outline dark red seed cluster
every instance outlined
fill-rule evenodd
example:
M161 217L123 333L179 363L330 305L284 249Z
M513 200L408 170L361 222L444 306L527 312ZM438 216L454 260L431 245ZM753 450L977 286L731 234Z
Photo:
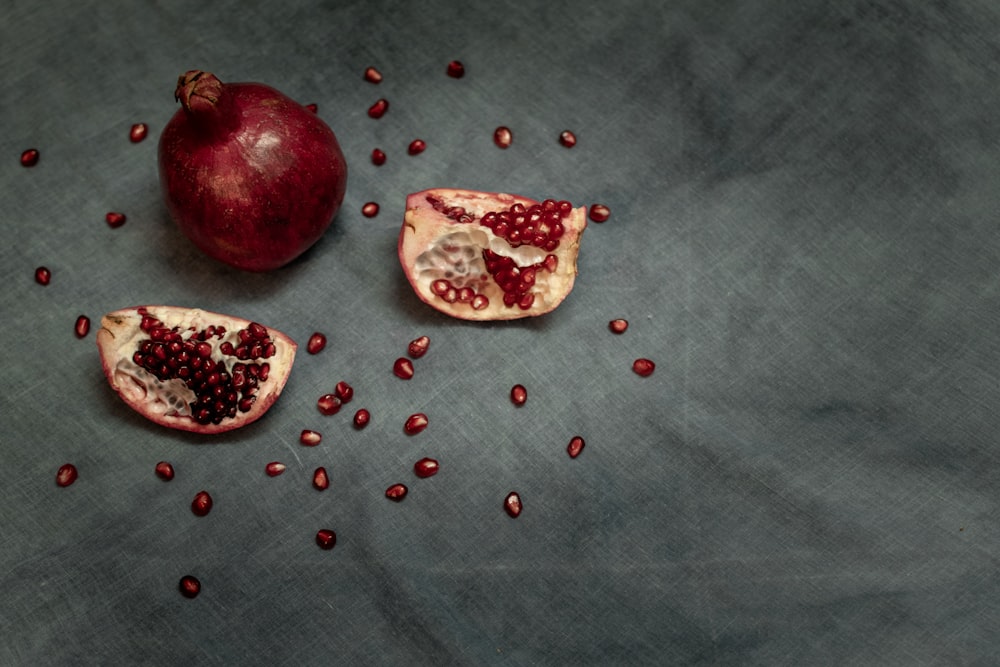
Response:
M526 207L518 201L505 210L496 212L488 212L478 219L479 224L488 228L497 236L505 239L510 246L518 247L524 244L536 246L550 252L559 247L559 241L565 232L562 221L570 215L573 209L571 202L564 200L545 199L543 202ZM470 223L477 220L475 216L459 206L450 206L445 201L433 196L428 196L427 200L435 210L460 223Z

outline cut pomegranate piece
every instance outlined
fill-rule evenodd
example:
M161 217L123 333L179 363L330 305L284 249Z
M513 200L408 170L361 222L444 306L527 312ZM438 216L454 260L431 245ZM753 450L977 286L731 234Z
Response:
M379 70L374 67L370 66L365 69L363 76L364 80L374 84L378 84L382 81L383 77Z
M386 99L382 98L371 105L371 106L368 110L368 115L372 118L377 119L382 117L388 109L389 103Z
M505 512L512 518L517 518L520 514L523 508L521 499L518 493L512 490L505 498L503 504Z
M317 354L326 348L327 341L327 337L323 334L319 332L315 332L309 337L307 344L307 352L310 354Z
M225 432L248 424L262 417L278 398L290 373L297 347L295 342L283 333L244 319L200 310L166 306L142 306L112 312L103 317L97 340L104 372L111 386L129 406L155 423L175 429L203 433Z
M330 416L339 412L343 402L333 393L329 393L321 396L317 402L317 407L321 414L326 416Z
M113 228L118 228L125 224L126 220L125 214L118 212L108 212L106 215L106 221L109 227Z
M423 152L426 148L426 142L420 139L415 139L409 144L407 153L412 156L418 155Z
M412 362L408 359L404 357L400 357L394 362L393 369L393 373L398 377L405 380L408 380L412 378L414 374L414 368Z
M163 481L169 481L173 479L175 475L174 467L169 462L163 461L159 461L155 466L154 470L156 475Z
M512 133L510 129L505 126L499 126L494 130L493 140L496 146L502 149L508 148L512 143Z
M521 406L527 401L527 390L522 384L515 384L510 391L510 397L515 406Z
M33 167L38 163L40 155L39 150L31 148L23 151L20 157L20 164L24 167Z
M35 279L38 284L45 286L49 285L51 280L51 272L48 268L41 266L36 268L35 273Z
M91 323L89 317L85 315L79 315L76 321L74 329L76 337L81 339L86 337L89 333Z
M386 161L386 154L380 148L375 148L372 152L371 157L371 161L375 166L379 166L383 165Z
M203 490L196 494L191 504L191 510L196 516L203 517L209 514L213 506L213 500L211 496L208 492Z
M415 413L408 417L404 424L404 432L409 435L414 435L423 431L429 423L426 415L422 413Z
M414 465L414 472L418 478L427 478L436 475L439 470L439 463L436 459L425 457L417 461Z
M535 316L550 312L562 302L572 289L577 272L577 258L581 236L587 224L585 207L574 208L568 201L547 200L540 202L513 195L449 189L432 189L409 195L398 244L398 255L407 278L419 298L439 311L457 318L472 320L501 320Z
M314 472L312 483L315 489L321 491L326 490L329 486L329 478L326 469L323 467L318 467Z
M565 130L559 134L559 143L567 148L572 148L577 142L576 136L573 132L568 130Z
M131 143L138 143L144 140L148 133L148 126L144 123L136 123L131 126L129 136Z
M462 78L465 73L465 69L463 63L457 60L452 60L447 64L446 72L449 77L456 78Z
M286 469L286 464L276 461L266 463L265 469L265 473L270 477L275 477L281 475Z
M378 203L374 202L368 202L364 204L361 210L364 216L370 218L375 217L379 212L380 208Z
M409 356L414 359L421 358L429 350L430 340L428 336L424 335L412 340L408 345L407 351Z
M571 458L575 458L580 455L585 446L585 442L583 438L579 436L573 436L567 446L567 453Z
M386 489L385 494L386 498L398 502L402 501L408 493L408 488L403 483L398 483L392 485Z
M628 321L624 319L614 319L609 322L609 330L613 333L617 334L621 334L625 332L629 325Z
M78 479L78 471L76 466L71 463L65 463L57 470L56 479L56 484L60 487L66 487L71 485Z
M307 446L315 446L321 443L322 437L320 433L314 430L305 429L300 432L300 444Z
M610 210L607 206L600 204L592 204L589 210L589 218L596 223L602 223L609 219L610 215Z
M320 529L317 533L315 538L318 546L324 550L332 550L336 544L336 534L333 530L327 529Z
M197 597L201 589L201 584L198 578L191 575L184 575L179 582L179 592L185 597L191 599Z
M635 373L643 377L648 377L654 372L655 368L654 362L645 358L638 358L633 363L632 368Z
M371 416L369 410L362 408L357 410L353 418L353 422L355 427L360 430L367 426L370 421Z

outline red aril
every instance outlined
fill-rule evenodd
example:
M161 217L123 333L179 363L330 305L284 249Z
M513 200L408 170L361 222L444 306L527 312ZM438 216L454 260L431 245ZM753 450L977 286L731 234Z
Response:
M369 117L376 119L381 118L386 112L389 106L389 102L385 98L381 98L369 107L368 112Z
M35 281L41 285L46 286L50 283L51 279L51 272L48 268L41 266L36 268L35 273Z
M571 131L565 130L559 134L559 140L560 144L567 148L571 148L576 145L577 140L575 134Z
M424 335L412 340L408 345L407 351L409 356L414 359L420 358L426 354L430 344L430 340L428 336Z
M414 139L409 145L407 151L409 155L414 156L419 154L423 152L426 148L426 142L420 139Z
M169 481L173 479L175 475L174 467L169 462L161 461L155 465L154 472L162 481Z
M106 215L106 222L112 229L120 227L125 224L126 220L125 214L118 212L108 212Z
M439 470L439 465L438 461L432 458L426 457L417 461L414 465L414 472L418 478L427 478L436 475Z
M276 461L266 463L265 472L267 476L271 477L275 477L281 475L286 469L286 464Z
M635 373L643 377L648 377L654 372L655 368L654 362L645 358L638 358L633 363L632 368Z
M310 354L317 354L325 348L327 343L327 339L325 335L319 332L315 332L309 337L307 344L307 352Z
M408 488L403 483L396 483L387 488L385 492L386 498L398 502L402 501L408 493Z
M304 104L305 109L312 113L318 113L318 104L314 103L310 103L305 105Z
M370 412L366 409L362 408L357 410L353 418L354 427L360 430L367 426L371 418Z
M371 161L375 166L379 166L383 165L386 161L386 155L381 149L375 148L372 152L371 157Z
M364 80L374 84L377 84L381 82L383 77L379 70L374 67L370 66L365 69L363 76Z
M332 550L336 544L336 534L333 530L327 529L320 529L317 533L315 539L318 546L324 550Z
M89 333L91 323L89 317L85 315L79 315L75 323L74 330L76 337L81 339L86 337Z
M592 204L589 209L589 218L596 223L602 223L609 219L610 215L610 210L607 206L600 204Z
M618 318L610 321L608 326L610 331L616 334L620 334L624 333L627 329L629 325L628 320Z
M148 133L148 126L144 123L136 123L131 126L129 136L131 143L138 143L144 140Z
M339 412L343 402L333 393L329 393L321 396L317 401L317 407L321 414L326 416L330 416Z
M323 467L318 467L314 472L312 483L315 489L321 491L326 490L329 486L329 478L326 469Z
M309 429L303 429L300 434L300 444L307 446L318 446L322 440L322 434L316 431Z
M510 391L510 397L515 406L520 406L526 403L527 397L527 392L525 387L520 384L515 384Z
M423 431L429 423L426 415L422 413L415 413L408 417L404 424L404 432L409 435L414 435Z
M185 597L191 599L197 597L201 589L201 584L198 578L191 575L184 575L179 582L179 592Z
M20 164L24 167L33 167L38 163L40 155L39 150L31 148L23 151L20 157Z
M204 253L231 266L248 271L271 271L292 261L321 239L340 208L346 188L347 166L333 130L315 114L273 88L257 83L223 83L211 73L193 70L179 77L174 96L183 105L163 130L159 144L159 169L161 186L170 215L181 229Z
M535 316L550 312L560 304L572 290L577 272L577 258L581 236L587 224L585 207L573 208L569 202L550 199L540 202L514 195L449 189L432 189L409 195L398 243L399 259L408 280L419 298L439 311L457 318L472 320L500 320Z
M452 60L447 64L446 72L449 77L456 78L462 78L465 73L465 69L463 63L457 60Z
M368 202L363 205L361 210L362 214L366 217L370 218L375 217L378 213L380 209L379 204L375 202Z
M585 446L585 442L583 438L579 436L572 437L567 446L567 452L570 458L575 458L580 455Z
M111 312L103 317L97 340L104 372L110 385L130 407L154 422L174 429L202 433L217 433L231 430L256 421L268 411L281 393L292 367L297 347L294 341L279 331L245 319L201 310L167 306L141 306Z
M354 393L353 387L348 383L344 381L340 381L335 385L334 394L340 399L342 403L346 403L352 400Z
M71 485L78 479L78 469L71 463L65 463L57 470L56 477L56 484L60 487L66 487Z
M514 491L512 491L505 497L503 506L506 513L513 518L517 518L520 514L523 508L521 499L518 493Z
M393 369L393 374L401 379L408 380L412 378L414 374L414 367L411 361L404 357L400 357L394 362Z
M203 517L209 514L213 506L213 500L211 496L208 492L203 490L196 494L191 504L191 510L196 516Z
M510 129L504 126L498 126L494 132L493 139L496 146L502 149L508 148L512 142L512 133Z

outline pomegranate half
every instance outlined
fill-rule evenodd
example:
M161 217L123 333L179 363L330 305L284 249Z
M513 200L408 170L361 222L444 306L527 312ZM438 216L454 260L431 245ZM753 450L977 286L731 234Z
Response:
M239 269L258 272L276 269L295 259L320 239L341 207L346 188L347 166L334 132L315 113L271 87L256 83L223 83L211 73L193 70L179 77L174 96L182 105L164 129L158 148L160 182L168 211L183 233L209 256Z
M515 195L452 189L431 189L408 195L405 215L398 242L398 255L407 278L419 298L436 309L453 317L469 320L505 320L542 315L555 309L571 291L577 274L577 259L581 236L587 225L585 207L574 208L568 201L545 200L541 202Z
M104 372L110 385L130 407L154 422L172 428L191 432L216 433L228 431L256 421L267 411L279 396L289 376L297 349L297 343L281 332L244 319L200 310L169 306L138 306L108 313L102 319L97 341Z

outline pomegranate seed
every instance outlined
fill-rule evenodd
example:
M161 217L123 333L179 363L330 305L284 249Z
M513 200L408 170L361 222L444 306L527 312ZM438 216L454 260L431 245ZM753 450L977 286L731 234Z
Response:
M307 350L309 354L317 354L325 348L327 343L327 339L325 335L319 332L315 332L309 337L307 344Z
M363 205L361 211L364 216L370 218L375 217L379 212L380 207L378 203L374 202L368 202Z
M51 279L51 273L49 269L43 266L41 266L35 269L35 279L38 284L45 286L49 284Z
M425 457L417 461L414 465L414 471L417 477L426 478L436 475L439 470L439 464L437 460Z
M383 98L376 101L368 110L368 115L372 118L377 119L382 117L386 112L389 105L388 101Z
M597 223L604 223L610 216L610 209L606 206L602 204L592 204L589 209L589 216L591 220Z
M511 401L517 406L523 405L527 399L527 392L525 387L520 384L516 384L511 388L510 395Z
M149 129L145 123L137 123L132 125L130 129L129 138L132 143L138 143L142 141L146 138Z
M415 413L408 417L404 425L404 430L407 435L414 435L420 433L428 426L428 419L426 415L422 413Z
M398 483L392 485L386 489L385 494L386 498L398 502L402 501L408 493L408 489L403 483Z
M275 477L282 474L286 469L286 464L276 461L266 463L265 469L265 473L270 477Z
M77 319L75 325L75 333L76 337L81 339L86 337L88 335L90 328L90 319L85 315L80 315Z
M68 487L76 481L78 477L78 472L76 466L70 463L65 463L57 470L56 479L56 484L60 487Z
M163 481L169 481L173 479L175 474L173 466L169 462L163 461L159 461L155 466L154 470L156 475Z
M300 435L300 444L307 446L315 446L321 443L322 435L318 432L313 430L303 429Z
M341 381L336 384L334 392L337 397L344 403L350 402L354 394L354 390L351 385L344 381Z
M504 500L504 509L509 516L516 519L520 514L522 510L522 502L518 493L514 491L511 491Z
M112 228L118 228L125 224L126 220L125 214L118 212L108 212L106 215L106 223Z
M655 371L655 365L653 361L645 358L640 358L633 361L632 370L637 374L644 377L650 376Z
M414 139L409 145L407 150L409 155L414 156L419 154L423 152L426 148L426 142L420 139Z
M323 466L317 468L314 472L312 484L313 484L314 488L320 491L326 490L329 486L329 480L327 472Z
M320 412L325 415L328 416L335 414L340 410L342 403L340 399L335 394L329 393L330 394L325 394L318 399L317 406Z
M327 529L320 529L316 535L316 543L321 549L328 550L333 549L336 543L336 534L333 530Z
M585 446L585 442L583 438L579 436L574 436L569 442L567 446L567 453L571 458L575 458L580 455Z
M571 148L575 145L577 141L574 133L568 130L565 130L559 134L559 143L567 148Z
M211 511L213 504L213 500L209 493L203 490L196 494L191 504L191 510L196 516L203 517L207 515Z
M379 166L383 165L386 161L386 155L381 149L375 148L372 152L371 156L371 160L374 165Z
M398 377L404 380L408 380L412 378L414 374L414 368L412 362L408 359L404 357L400 357L394 362L393 369L393 373Z
M408 344L408 348L407 350L410 357L416 359L421 357L428 351L430 340L428 336L424 335L413 340Z
M449 77L456 78L463 78L465 71L463 63L457 60L453 60L448 63L446 72Z
M617 334L621 334L625 332L629 325L628 321L624 319L614 319L609 322L609 330L613 333Z
M199 580L195 577L191 575L184 575L179 582L179 589L181 594L185 597L191 599L197 597L200 592L201 585Z
M508 148L512 142L512 133L510 129L504 126L498 126L494 132L493 139L495 145L502 149Z
M20 157L20 162L23 167L32 167L36 165L40 156L38 149L28 149L23 151Z
M356 428L361 429L365 427L370 421L370 413L367 409L361 408L355 414L353 418L353 422Z
M364 80L374 84L379 84L382 80L382 74L374 67L367 67L364 72Z
M305 106L306 109L314 114L318 112L318 105L315 103L310 103L306 105Z

